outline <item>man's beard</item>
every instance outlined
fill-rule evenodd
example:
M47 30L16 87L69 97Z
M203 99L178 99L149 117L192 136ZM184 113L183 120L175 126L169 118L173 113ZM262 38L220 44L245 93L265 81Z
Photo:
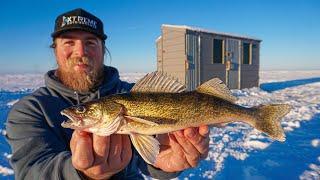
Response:
M87 57L80 57L82 58L76 57L78 58L71 58L67 59L66 64L66 68L61 68L59 65L56 73L58 74L56 74L60 81L66 86L74 90L82 92L87 92L93 89L94 89L102 82L103 78L103 64L98 68L94 68L93 64L94 60L90 59ZM88 70L76 72L73 68L80 63L89 66Z

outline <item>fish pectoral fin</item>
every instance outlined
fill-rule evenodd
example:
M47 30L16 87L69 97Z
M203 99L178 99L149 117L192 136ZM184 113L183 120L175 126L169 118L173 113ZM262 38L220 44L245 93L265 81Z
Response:
M137 82L131 90L131 92L156 92L177 93L185 91L186 89L185 85L184 85L176 79L168 75L163 73L163 72L156 71L149 74L145 75L142 79Z
M115 118L115 120L110 123L104 124L102 124L98 126L96 126L89 128L89 131L100 136L108 136L114 133L118 130L121 123L124 119L124 117L123 116L119 116Z
M126 118L130 120L146 124L153 126L158 126L159 124L148 120L137 117L131 116L123 116Z
M156 160L156 158L159 153L160 148L159 146L160 144L158 140L152 136L148 135L139 134L133 133L131 133L130 136L132 142L135 148L144 160L149 164L154 164Z
M121 124L121 123L124 119L123 113L125 110L122 104L117 103L112 101L105 101L104 104L104 106L108 107L103 112L102 122L88 129L91 131L91 132L101 136L108 136L116 132L119 128Z
M235 96L233 96L231 92L225 84L218 78L214 78L206 82L199 86L196 90L199 94L200 93L211 95L228 101L233 103L238 100L237 99Z

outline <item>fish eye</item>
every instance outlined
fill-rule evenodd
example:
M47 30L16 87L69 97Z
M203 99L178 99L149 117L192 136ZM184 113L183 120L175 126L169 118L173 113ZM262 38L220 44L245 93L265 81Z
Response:
M87 109L83 106L79 106L76 108L76 112L79 113L84 113L86 110Z

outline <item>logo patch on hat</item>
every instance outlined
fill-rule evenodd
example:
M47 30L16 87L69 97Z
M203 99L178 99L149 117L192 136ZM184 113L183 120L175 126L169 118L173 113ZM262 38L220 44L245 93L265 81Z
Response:
M63 17L62 21L61 28L67 25L79 24L88 26L92 28L97 29L97 22L94 20L92 20L86 17L80 16L63 16L62 19Z
M107 37L104 33L102 21L97 17L90 13L80 8L63 13L56 18L55 24L54 31L51 35L54 39L56 37L62 33L73 30L80 30L95 34L97 36L103 40L105 40Z

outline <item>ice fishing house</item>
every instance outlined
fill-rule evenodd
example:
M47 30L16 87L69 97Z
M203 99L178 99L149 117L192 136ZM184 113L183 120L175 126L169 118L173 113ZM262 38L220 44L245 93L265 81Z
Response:
M157 70L163 72L179 79L179 81L186 84L188 90L192 90L201 84L215 77L219 78L227 84L230 89L240 89L254 87L258 87L259 83L259 52L261 40L249 37L211 31L187 26L169 25L162 25L161 30L161 36L156 40L157 52Z

